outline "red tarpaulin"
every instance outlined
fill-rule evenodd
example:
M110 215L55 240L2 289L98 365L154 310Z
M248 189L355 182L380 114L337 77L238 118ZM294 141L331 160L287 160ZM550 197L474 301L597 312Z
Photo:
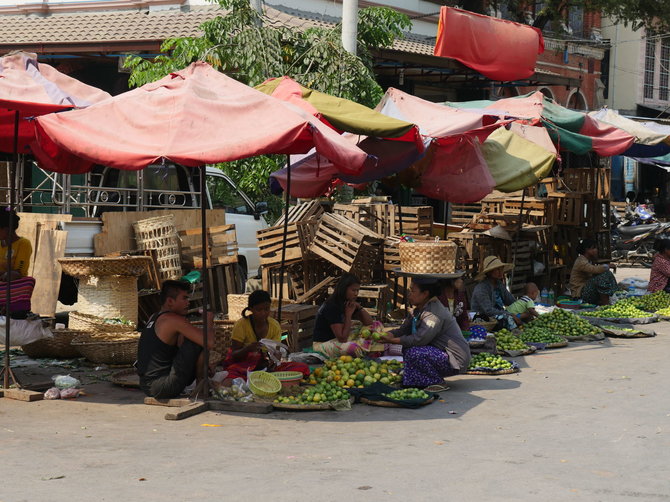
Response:
M12 153L14 141L14 124L17 110L19 114L18 152L23 152L25 148L33 139L33 128L24 118L76 107L84 107L111 97L108 93L85 84L56 70L47 64L38 63L36 53L17 52L0 58L0 151Z
M492 80L510 81L528 78L534 74L537 55L544 52L544 42L541 33L538 29L525 25L449 7L442 6L441 9L434 55L454 59L473 69Z
M148 84L85 109L49 115L36 120L37 140L34 152L43 166L54 171L68 173L86 172L96 163L127 170L139 170L164 158L191 167L266 154L304 153L314 146L319 153L333 161L342 172L358 173L366 161L374 162L367 154L312 116L299 108L266 95L215 70L207 63L197 62L156 82Z

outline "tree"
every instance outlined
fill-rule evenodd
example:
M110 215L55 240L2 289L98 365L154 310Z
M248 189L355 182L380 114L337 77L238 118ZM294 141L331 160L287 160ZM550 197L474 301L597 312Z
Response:
M390 46L395 39L403 36L403 32L410 29L411 23L408 17L389 8L381 7L367 8L359 10L358 33L358 57L344 50L341 43L341 26L310 28L303 30L276 24L255 10L248 0L216 0L223 10L222 14L202 24L203 36L168 39L161 45L162 54L150 61L137 56L127 57L126 66L131 69L130 86L138 86L157 80L198 60L206 61L219 70L240 81L252 86L259 84L269 78L287 75L307 87L374 107L384 94L373 75L371 50ZM220 167L230 176L253 198L268 201L275 210L279 206L269 193L267 185L268 174L279 168L284 158L277 155L228 163Z

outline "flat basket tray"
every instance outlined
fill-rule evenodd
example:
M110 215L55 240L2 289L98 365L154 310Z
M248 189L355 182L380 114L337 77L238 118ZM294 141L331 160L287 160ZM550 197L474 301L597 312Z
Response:
M319 403L300 405L302 404L294 404L278 403L272 402L272 406L276 409L296 411L304 411L333 410L334 408L328 403ZM352 396L349 400L350 404L354 404L354 399Z
M360 402L367 405L383 407L398 408L407 408L400 404L388 401L375 400L371 400L367 398L361 397ZM419 404L422 406L427 405L431 403L436 399L433 395L427 399L423 402Z
M474 340L468 340L468 343L471 348L477 348L482 347L485 345L486 341L485 339L476 339Z
M111 276L115 275L124 276L140 276L147 272L152 262L152 258L147 256L125 256L123 257L91 257L59 258L58 260L64 273L73 277L104 276Z
M468 370L465 374L476 375L483 375L490 376L510 374L516 373L520 371L519 368L508 368L510 369L492 370L488 371L479 369L475 370Z
M568 346L568 340L566 340L562 342L558 342L547 344L546 344L545 348L548 349L562 348Z

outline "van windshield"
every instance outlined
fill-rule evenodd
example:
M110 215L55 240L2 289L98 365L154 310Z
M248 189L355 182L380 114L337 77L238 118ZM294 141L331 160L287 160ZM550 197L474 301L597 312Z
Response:
M225 209L226 213L237 214L241 214L254 215L253 209L241 195L237 189L225 178L221 176L212 175L208 175L206 180L212 204L212 208L217 209Z

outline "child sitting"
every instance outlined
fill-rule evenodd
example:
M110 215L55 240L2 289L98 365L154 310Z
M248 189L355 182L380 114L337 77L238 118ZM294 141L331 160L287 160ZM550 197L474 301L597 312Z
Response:
M525 285L525 294L517 300L507 307L507 311L516 316L520 321L527 322L539 316L535 309L535 302L539 296L540 292L536 284L531 282L530 282Z

